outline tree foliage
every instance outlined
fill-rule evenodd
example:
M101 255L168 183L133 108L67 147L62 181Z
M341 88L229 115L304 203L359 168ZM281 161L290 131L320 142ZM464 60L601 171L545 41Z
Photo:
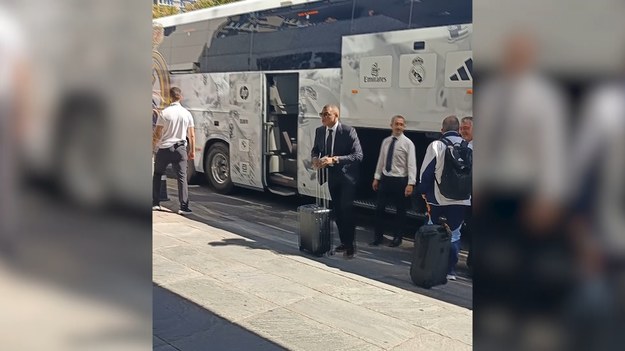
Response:
M153 5L152 8L152 18L156 18L173 15L177 14L180 12L178 8L174 6L160 5Z

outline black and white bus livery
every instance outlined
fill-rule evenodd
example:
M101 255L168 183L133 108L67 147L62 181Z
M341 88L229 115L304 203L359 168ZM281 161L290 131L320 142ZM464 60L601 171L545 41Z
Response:
M341 121L357 128L364 154L358 195L363 199L372 196L370 187L381 141L389 134L390 117L400 114L406 117L407 135L416 144L418 166L429 142L436 138L443 118L451 113L460 117L472 114L472 63L471 40L472 2L465 0L333 0L312 1L249 0L154 20L154 105L162 108L168 100L167 87L174 85L181 88L185 97L183 103L194 115L196 130L196 154L192 172L204 174L217 191L227 194L234 186L269 191L284 195L315 195L316 172L312 169L310 154L315 130L320 124L319 112L325 104L335 104L341 107Z

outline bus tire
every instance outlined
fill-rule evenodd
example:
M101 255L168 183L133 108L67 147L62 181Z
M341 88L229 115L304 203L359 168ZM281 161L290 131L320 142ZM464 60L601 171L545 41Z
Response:
M217 142L210 147L206 158L204 167L207 179L217 192L223 194L227 194L232 192L234 186L230 176L230 167L229 150L227 145L221 142Z

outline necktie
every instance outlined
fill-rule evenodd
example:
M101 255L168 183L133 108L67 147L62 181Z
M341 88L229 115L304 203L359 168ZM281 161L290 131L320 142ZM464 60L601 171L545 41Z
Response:
M331 129L328 130L328 135L326 139L325 151L325 155L327 156L331 156L332 154L332 142L333 130Z
M389 147L387 154L385 169L388 172L392 171L391 170L392 160L394 151L394 147L397 140L396 136L395 138L394 136L393 139Z

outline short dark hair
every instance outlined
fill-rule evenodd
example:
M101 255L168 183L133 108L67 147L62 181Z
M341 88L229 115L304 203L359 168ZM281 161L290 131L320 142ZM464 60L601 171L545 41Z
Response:
M406 119L404 119L406 118L401 115L396 115L394 116L393 116L391 120L391 124L393 124L394 123L396 119L400 118L400 119L404 120L404 124Z
M473 123L473 117L471 116L466 116L461 119L461 123L464 123L468 121L469 122Z
M170 93L170 97L172 101L179 101L182 97L182 93L180 88L176 87L172 87L169 92Z
M443 132L454 131L459 131L459 128L460 124L458 118L454 115L452 115L445 118L442 123L442 130Z

